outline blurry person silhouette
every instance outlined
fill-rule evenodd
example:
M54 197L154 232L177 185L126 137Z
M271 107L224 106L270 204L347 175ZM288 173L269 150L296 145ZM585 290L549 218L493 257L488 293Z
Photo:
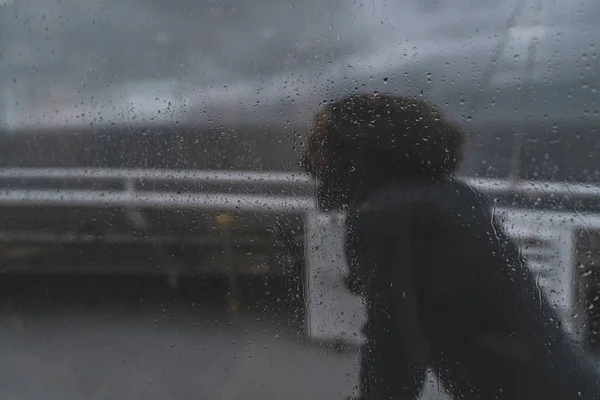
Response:
M367 340L361 351L359 392L362 399L417 399L421 394L427 370L432 369L453 399L504 399L508 400L561 399L600 399L598 378L592 364L571 343L551 305L540 293L516 246L494 218L489 200L453 176L460 162L463 136L459 128L446 120L436 108L422 100L388 95L351 95L324 107L317 115L300 165L318 180L318 201L323 210L347 210L346 250L350 268L347 284L351 290L365 296L368 320L362 330Z

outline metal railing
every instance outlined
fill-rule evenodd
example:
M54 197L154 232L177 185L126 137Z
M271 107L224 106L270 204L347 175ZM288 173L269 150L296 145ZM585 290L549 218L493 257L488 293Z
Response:
M249 194L241 193L202 193L202 184L218 183L232 186L249 185L274 185L307 186L312 183L307 176L301 174L268 172L145 170L109 169L69 169L29 168L27 169L0 169L0 180L23 181L39 180L74 181L118 181L122 183L123 190L114 190L64 189L59 187L42 189L32 188L14 188L0 189L0 206L57 206L102 207L157 208L182 208L211 209L223 211L303 212L315 209L315 203L312 197ZM174 191L160 191L140 190L137 184L149 181L166 181L176 183L192 182L198 184L197 193L178 193Z
M531 195L546 195L551 194L559 196L596 197L600 200L600 185L592 184L557 182L547 182L521 181L513 182L506 180L475 178L463 179L468 185L475 189L486 193L495 194L509 193Z
M310 184L310 179L307 175L300 173L267 172L249 171L227 171L193 170L183 171L179 170L131 169L76 168L0 168L0 178L29 179L33 178L48 179L108 179L131 180L172 180L179 181L212 182L242 183L247 182L282 183L299 183Z
M0 168L0 207L40 207L121 208L128 219L135 221L137 209L193 209L222 212L298 213L313 219L318 213L314 194L314 183L307 175L300 173L230 171L197 171L114 169ZM572 284L576 278L574 232L578 229L600 230L600 214L595 213L521 209L504 207L495 209L496 214L503 218L506 229L515 237L523 239L549 236L558 258L556 263L544 262L546 268L554 268L553 276L562 282L563 290L559 290L562 298L559 302L565 310L575 307L578 299ZM515 194L532 198L549 195L558 197L600 199L600 185L554 182L513 182L491 179L463 178L466 183L474 189L491 196ZM67 242L110 241L112 236L65 234L52 235L47 232L1 232L0 241L4 242L33 240ZM272 194L271 187L304 188L303 194ZM99 190L94 188L97 182L117 182L116 187ZM224 231L221 238L209 240L225 240L231 253L229 231ZM121 242L137 239L118 233L114 238ZM177 190L179 184L194 186L185 193ZM157 190L147 182L166 182L170 185L156 185ZM206 238L189 238L200 245ZM63 182L78 182L76 189ZM231 273L232 287L235 288L235 273ZM543 266L538 267L539 272L548 275ZM261 189L253 192L247 188L255 186Z
M69 201L84 206L99 206L107 202L120 206L124 204L146 206L185 206L190 203L210 207L221 204L226 208L236 201L246 197L249 201L242 201L241 207L248 206L252 209L271 206L278 210L287 208L281 198L270 196L226 196L180 195L168 194L169 200L164 192L155 195L130 195L136 191L136 185L140 182L156 181L207 184L214 183L232 185L256 184L301 186L310 187L314 185L310 177L302 173L244 171L162 170L145 169L55 168L0 168L0 180L6 179L23 181L36 180L120 181L126 189L126 194L116 191L99 191L61 190L58 196L46 194L50 190L6 189L1 191L0 204L13 205L17 200L31 205L37 198L41 203L62 205ZM490 194L514 193L532 196L552 194L557 196L600 197L600 185L578 183L521 181L517 182L495 179L473 178L460 178L474 189ZM287 201L290 207L305 208L314 206L313 199L301 199L297 201ZM92 199L103 199L96 202ZM254 202L257 206L248 203Z

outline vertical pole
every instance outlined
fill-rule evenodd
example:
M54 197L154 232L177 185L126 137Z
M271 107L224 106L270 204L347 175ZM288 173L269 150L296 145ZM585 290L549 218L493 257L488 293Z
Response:
M565 323L568 333L579 343L582 339L583 332L582 330L586 324L584 312L582 312L581 305L576 296L577 291L576 288L578 278L575 269L575 240L572 227L562 227L558 239L559 256L558 269L558 277L561 284L562 301L560 305L566 312L564 324Z
M228 311L234 315L238 314L240 307L241 299L239 287L239 276L237 267L233 255L233 244L231 232L231 215L227 213L223 213L218 215L216 220L221 232L224 256L224 261L227 268L228 282L229 289L228 298Z
M522 106L518 107L521 109L524 102L523 98L526 94L527 89L526 85L530 84L533 80L534 71L537 59L537 53L540 37L534 34L531 38L527 52L527 58L525 68L525 74L522 86L522 91L518 99L518 103ZM522 131L517 130L514 137L509 175L509 182L511 182L513 186L516 186L521 175L522 149ZM533 23L533 28L539 28L542 24L542 20L543 0L537 0L534 6L535 12Z

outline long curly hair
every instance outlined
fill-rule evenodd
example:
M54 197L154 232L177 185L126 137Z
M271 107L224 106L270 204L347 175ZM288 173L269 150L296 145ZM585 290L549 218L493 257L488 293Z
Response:
M300 159L301 167L319 180L319 199L321 206L327 209L342 209L355 203L371 189L378 184L403 177L411 177L427 179L449 177L456 171L461 160L464 137L460 129L445 119L436 107L420 99L382 94L355 94L329 104L316 114L306 148Z

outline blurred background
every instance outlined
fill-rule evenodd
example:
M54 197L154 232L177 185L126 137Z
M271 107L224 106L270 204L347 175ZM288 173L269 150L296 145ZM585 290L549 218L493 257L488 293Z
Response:
M153 0L0 0L0 365L0 394L6 399L205 399L330 399L353 393L363 305L340 285L346 268L341 245L343 216L322 215L314 204L314 184L296 165L317 108L350 92L391 93L421 97L435 103L468 134L462 177L492 197L509 233L518 241L539 278L541 290L554 303L575 341L594 355L597 341L598 259L600 248L599 80L600 4L594 0L409 0L395 1ZM424 398L443 396L433 377Z

